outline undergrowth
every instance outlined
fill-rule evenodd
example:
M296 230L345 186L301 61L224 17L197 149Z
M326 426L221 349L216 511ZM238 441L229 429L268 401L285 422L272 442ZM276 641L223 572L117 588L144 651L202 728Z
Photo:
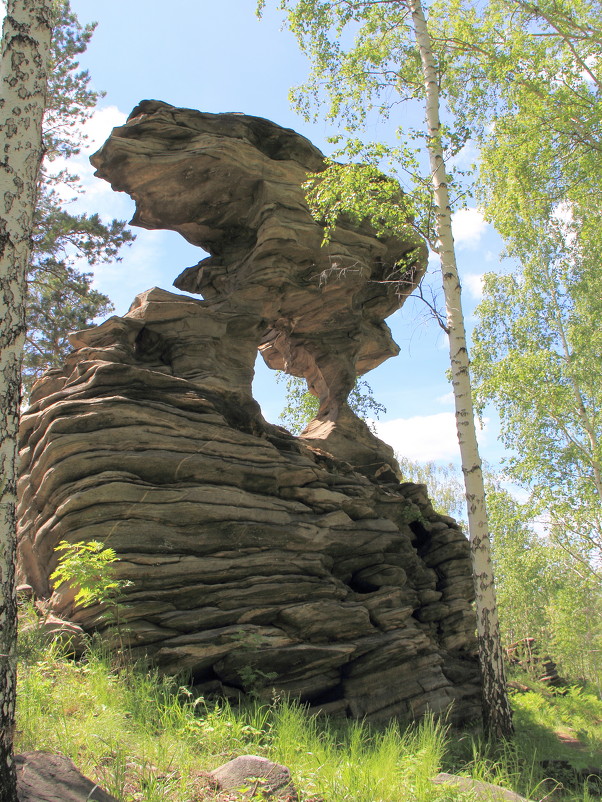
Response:
M259 754L289 766L302 800L324 800L328 802L451 802L474 797L433 783L430 779L442 770L495 783L534 799L560 799L572 802L598 799L584 781L588 766L601 766L602 702L582 690L572 689L563 696L535 690L513 697L517 738L495 749L476 731L452 731L445 722L428 717L404 730L396 722L379 731L362 723L311 717L300 705L278 698L268 705L257 702L235 709L226 702L210 702L193 694L185 685L149 669L123 663L119 666L100 648L91 648L79 662L66 657L58 647L35 642L35 633L21 642L16 751L45 750L62 753L73 759L78 768L123 802L200 802L218 798L206 772L241 754ZM579 739L580 749L563 745L556 734L563 728ZM559 779L549 777L555 764L565 772Z

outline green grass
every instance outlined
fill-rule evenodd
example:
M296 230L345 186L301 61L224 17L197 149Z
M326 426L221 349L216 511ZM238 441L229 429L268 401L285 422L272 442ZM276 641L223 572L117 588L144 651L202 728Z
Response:
M563 696L533 691L513 696L517 738L494 749L477 731L456 731L430 717L404 730L395 722L380 731L361 723L310 717L301 706L282 700L234 709L226 703L207 703L173 679L160 676L156 671L124 664L117 668L100 649L91 649L83 660L76 662L62 655L59 649L36 644L35 635L22 640L19 686L16 750L23 751L38 749L60 752L72 758L78 767L123 802L195 802L217 798L205 772L241 754L260 754L289 766L302 800L319 799L328 802L450 802L473 797L431 783L430 778L443 770L498 784L538 800L556 787L555 798L572 801L593 799L563 765L561 781L574 787L563 791L541 764L542 760L568 761L578 769L601 765L602 702L584 691L575 689ZM580 749L560 743L554 732L565 728L581 740Z

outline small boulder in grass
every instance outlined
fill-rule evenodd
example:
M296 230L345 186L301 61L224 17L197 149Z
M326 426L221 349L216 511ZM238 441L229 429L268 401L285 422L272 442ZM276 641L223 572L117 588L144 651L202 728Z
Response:
M80 773L72 761L65 756L39 751L20 754L15 756L17 780L17 802L82 802L86 799L90 802L119 802L116 798L105 792L91 780Z
M39 621L25 623L20 629L21 635L34 630L39 631L48 642L59 641L67 648L71 650L77 656L83 654L87 645L88 639L82 627L70 621L64 620L52 614L42 617Z
M21 584L17 585L16 590L17 599L19 603L27 602L31 602L35 599L35 594L34 590L32 586L26 583Z
M217 781L219 789L223 791L238 791L245 797L255 797L261 794L267 797L273 797L290 802L297 802L298 798L297 793L292 781L289 769L283 765L275 763L265 758L251 755L243 755L232 760L211 772L211 776Z
M484 782L465 777L444 773L440 773L432 781L437 784L448 785L462 792L470 792L475 799L485 802L529 802L531 801L513 791L509 790L497 785Z

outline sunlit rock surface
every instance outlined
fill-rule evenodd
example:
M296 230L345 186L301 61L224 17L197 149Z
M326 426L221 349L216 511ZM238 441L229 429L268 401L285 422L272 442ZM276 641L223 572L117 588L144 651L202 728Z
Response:
M54 549L59 541L100 540L117 551L119 577L129 580L120 617L134 655L147 655L166 672L187 672L206 694L271 693L271 687L297 695L318 709L378 720L442 710L453 702L457 719L477 715L480 689L473 641L475 626L467 540L453 521L434 512L422 486L401 482L391 449L375 437L344 402L355 378L397 352L383 318L399 308L425 269L425 249L412 240L380 240L368 226L340 225L327 249L321 247L323 229L309 216L301 186L308 172L322 169L322 156L307 140L266 120L237 114L211 115L144 100L92 159L100 175L137 200L136 224L175 229L212 255L177 278L177 287L204 295L202 300L154 288L138 296L127 315L71 336L74 349L62 370L50 370L34 388L31 407L23 417L19 573L56 612L89 630L105 626L100 608L73 609L73 593L64 587L53 592L47 579L57 563ZM271 366L305 377L322 402L318 418L300 439L264 421L250 391L257 348ZM394 273L401 258L402 293L379 280Z

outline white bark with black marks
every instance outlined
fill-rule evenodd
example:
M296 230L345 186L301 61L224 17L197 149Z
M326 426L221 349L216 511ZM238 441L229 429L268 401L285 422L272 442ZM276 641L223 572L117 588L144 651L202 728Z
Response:
M51 35L51 0L8 0L4 21L0 69L0 802L16 802L15 770L12 757L16 680L16 604L14 582L16 527L15 511L16 495L16 451L19 416L21 360L25 336L26 273L29 259L38 170L42 156L42 119L44 110Z
M485 500L485 493L475 425L469 367L469 359L461 301L461 287L457 268L453 236L448 182L441 137L439 84L428 27L420 0L405 0L412 15L414 33L420 54L426 101L427 141L436 209L437 246L441 262L449 341L452 382L455 404L456 424L466 491L473 576L475 587L478 644L483 683L483 714L486 731L495 738L508 737L513 733L511 710L508 702L498 619Z

